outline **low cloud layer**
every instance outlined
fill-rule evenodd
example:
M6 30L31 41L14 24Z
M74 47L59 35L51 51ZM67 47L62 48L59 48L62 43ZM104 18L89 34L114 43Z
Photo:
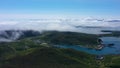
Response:
M19 30L17 29L25 30L29 29L27 30L36 30L40 31L47 30L51 30L66 31L75 31L79 32L81 30L75 27L76 26L83 26L98 27L106 27L104 28L108 27L115 28L113 29L120 27L120 23L119 20L112 20L96 19L28 19L26 20L14 20L0 21L0 30L9 30L14 29Z

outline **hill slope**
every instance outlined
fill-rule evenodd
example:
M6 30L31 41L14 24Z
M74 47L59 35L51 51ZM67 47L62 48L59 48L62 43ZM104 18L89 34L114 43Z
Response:
M93 57L94 56L85 53L76 51L69 49L59 49L53 48L49 47L51 48L41 47L43 48L39 48L32 52L32 53L25 55L21 56L17 56L13 58L6 60L7 63L2 66L2 68L95 68L95 64L94 64L90 62L94 62Z

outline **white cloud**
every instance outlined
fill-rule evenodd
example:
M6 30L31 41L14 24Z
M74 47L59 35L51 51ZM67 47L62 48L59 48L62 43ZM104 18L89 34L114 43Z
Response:
M0 30L5 30L16 29L20 29L24 30L29 29L37 30L41 31L46 30L51 30L66 31L76 31L78 32L82 29L75 28L75 26L94 26L98 27L96 26L107 27L120 27L120 22L107 22L107 20L99 19L86 18L84 19L34 19L20 20L16 20L10 21L12 20L8 21L10 20L6 21L1 21L0 24Z
M17 21L2 21L1 20L0 25L14 25L18 23Z

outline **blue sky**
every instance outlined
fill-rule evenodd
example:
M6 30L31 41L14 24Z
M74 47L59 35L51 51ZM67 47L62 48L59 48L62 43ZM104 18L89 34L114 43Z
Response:
M4 17L8 15L26 15L24 14L31 15L45 15L43 14L48 15L46 14L51 15L64 15L68 16L66 15L77 16L93 16L100 17L98 16L103 17L120 17L120 1L118 0L0 0L0 17L4 16Z

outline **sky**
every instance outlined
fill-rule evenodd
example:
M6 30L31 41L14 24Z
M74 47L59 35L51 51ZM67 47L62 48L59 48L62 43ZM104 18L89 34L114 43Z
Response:
M30 18L34 17L36 18L43 17L49 17L47 16L52 17L99 17L116 18L120 18L120 6L119 8L120 4L120 0L0 0L0 16L1 20L3 18Z

